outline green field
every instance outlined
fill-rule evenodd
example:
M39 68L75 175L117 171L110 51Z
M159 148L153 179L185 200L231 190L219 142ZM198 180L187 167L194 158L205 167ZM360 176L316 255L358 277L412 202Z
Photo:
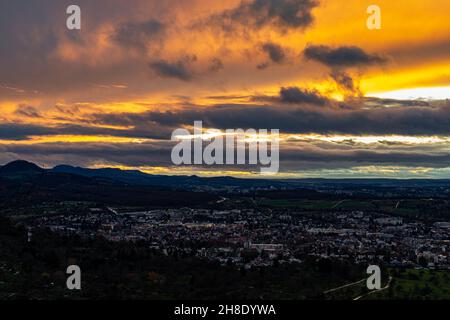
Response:
M370 299L391 299L414 300L450 300L450 270L419 270L411 269L409 270L391 270L389 271L393 278L390 288L381 292L372 294L366 298Z
M294 199L262 199L257 201L257 204L262 206L279 207L284 207L308 209L314 210L317 209L330 209L339 201L320 200L316 200Z
M316 199L271 199L261 198L254 201L257 205L265 207L282 208L294 208L302 210L347 210L351 211L356 210L364 211L367 210L378 211L405 217L420 219L429 219L436 215L436 220L445 220L450 210L450 205L447 200L410 199L384 199L380 200L368 199L342 199L338 200Z
M370 293L367 288L365 281L325 294L325 298L331 300L352 300L359 297L359 300L450 300L450 270L424 270L410 269L406 270L400 269L387 269L388 274L383 280L382 287L386 289ZM388 276L393 277L388 287L388 282Z

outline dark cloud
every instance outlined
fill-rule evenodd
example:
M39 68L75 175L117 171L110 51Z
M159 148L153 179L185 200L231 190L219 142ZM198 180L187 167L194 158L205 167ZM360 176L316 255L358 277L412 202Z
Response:
M269 43L262 44L262 49L268 56L271 61L278 64L285 62L286 58L286 54L284 50L280 45L273 43Z
M0 126L0 139L5 140L24 140L29 139L29 136L36 135L45 135L54 133L52 129L42 126L33 125L16 123L2 123Z
M158 141L156 142L132 143L111 143L107 142L41 143L31 145L9 144L0 144L0 164L16 159L25 159L51 166L63 163L86 166L98 164L99 160L107 164L119 164L127 166L172 166L170 155L174 142L168 141ZM292 171L312 169L344 169L359 166L377 165L378 166L446 168L450 160L450 154L437 151L431 152L418 148L414 150L406 151L386 149L382 150L339 147L335 146L319 146L303 144L298 145L281 142L280 147L280 171ZM227 169L254 170L255 167L227 166ZM219 166L209 166L202 169L216 170Z
M282 149L280 153L281 165L280 167L286 170L289 168L298 170L303 168L314 169L336 169L349 168L357 166L390 166L445 168L450 160L450 154L428 153L424 153L419 150L412 152L406 152L391 150L386 150L382 152L375 150L364 150L352 149L348 150L335 148L332 150L305 148L307 149Z
M190 57L185 57L181 59L174 62L170 62L165 60L160 60L152 62L149 65L152 70L158 75L162 77L174 78L185 81L190 81L193 77L193 73L190 69L190 65L198 59L194 56L188 56Z
M204 97L208 99L219 100L225 100L248 99L252 98L253 97L249 95L212 95L214 96L210 96Z
M269 63L265 62L257 65L257 69L262 70L267 69L270 65Z
M250 1L242 1L240 5L234 9L228 10L220 14L211 17L209 23L216 25L220 25L225 32L232 32L241 27L255 29L260 29L266 26L272 26L283 30L291 28L304 28L309 26L313 23L312 9L318 5L318 2L313 0L254 0Z
M98 135L165 140L169 139L173 130L182 127L190 126L197 120L203 121L205 127L222 129L243 128L279 129L283 133L345 134L356 135L407 135L418 136L450 135L450 105L444 102L427 106L416 105L412 102L410 106L402 103L388 107L381 107L377 98L359 98L359 108L336 108L332 102L328 102L315 92L292 87L293 88L281 88L279 97L260 97L251 104L219 104L207 108L191 104L184 107L180 104L175 111L151 111L139 113L122 113L94 114L82 119L77 118L78 124L69 124L50 126L19 123L0 123L0 140L24 140L34 136L65 135ZM130 128L125 130L111 128L111 126L125 126Z
M53 126L37 125L18 123L6 123L0 124L0 140L25 140L29 139L33 136L75 135L92 135L125 137L136 138L159 139L167 139L170 135L174 128L168 126L164 126L157 123L148 124L148 122L143 121L141 126L138 119L134 122L134 128L127 130L104 128L93 125L85 125L69 124ZM109 118L105 117L104 122L111 123L120 122L118 121L114 121L114 117L112 114ZM130 123L133 121L122 119L122 123L126 122Z
M211 61L210 65L208 69L211 72L216 72L224 68L224 65L221 59L217 58L213 58Z
M13 123L0 125L0 139L21 140L34 136L67 134L88 135L106 135L135 138L153 138L149 141L134 143L93 142L18 144L14 143L0 144L0 159L4 162L21 158L52 165L62 163L67 163L86 166L95 164L100 161L107 164L118 164L130 166L171 166L170 151L174 143L169 140L174 129L192 125L195 120L202 120L204 127L211 127L221 129L244 128L280 129L281 133L304 133L364 135L389 135L393 134L429 136L450 135L450 106L444 102L424 106L408 105L402 100L396 107L384 108L362 108L355 110L339 110L325 106L318 108L309 105L279 104L274 99L272 105L224 104L203 108L196 106L190 106L183 109L165 112L152 111L136 113L96 114L85 120L89 126L75 125L63 125L52 127ZM450 160L445 144L416 144L397 142L382 142L370 145L351 140L338 142L326 141L312 141L306 137L282 141L280 145L281 171L336 169L351 169L358 166L403 166L408 167L447 168ZM102 127L98 125L123 125L132 127L126 130L118 130ZM385 100L373 98L361 99L362 103L379 103ZM298 88L285 88L286 92L304 92ZM240 170L254 170L254 168L235 167ZM202 170L214 170L218 167L209 167Z
M160 36L163 35L165 28L164 24L154 19L138 23L130 22L124 23L119 26L112 37L114 41L125 47L139 49L144 50L150 46L153 42L161 40Z
M356 84L354 80L350 75L345 72L335 70L331 74L331 76L338 86L340 88L346 93L353 96L363 96L363 95L359 87L359 84Z
M195 120L202 120L205 126L219 129L236 128L275 128L287 133L351 134L360 135L368 134L383 135L397 134L402 135L450 135L450 106L431 107L414 106L410 107L342 109L325 106L321 108L305 105L297 105L285 106L273 104L273 106L261 105L236 104L222 105L206 108L190 108L177 111L159 112L149 112L138 114L116 114L112 120L112 115L97 115L96 120L99 124L120 125L129 125L133 123L138 123L140 127L152 126L158 124L164 127L180 127L193 124ZM291 100L304 98L300 91L294 90ZM312 99L308 95L305 99ZM361 106L365 101L361 99Z
M40 118L41 116L37 109L32 106L26 105L19 105L14 112L15 115L23 116L31 118Z
M335 48L324 45L309 45L304 51L304 56L309 59L317 61L331 67L342 67L365 66L384 63L386 59L378 55L366 53L363 49L355 46L343 46Z
M365 97L364 100L365 100L367 104L373 105L377 107L383 107L404 106L421 106L426 107L431 105L430 101L422 100L405 100L391 99L385 98L369 97Z
M260 70L264 70L270 67L270 63L268 62L263 62L265 63L261 63L256 66L257 69Z
M280 89L280 100L285 103L294 103L299 104L303 103L310 104L319 105L321 106L326 104L330 101L327 98L321 95L315 90L311 90L301 89L297 87L284 87Z
M115 164L119 164L131 166L155 166L172 165L170 156L173 143L169 142L160 143L148 142L138 144L130 143L129 144L104 142L100 143L87 142L83 143L73 142L75 143L40 143L27 146L18 144L4 145L0 145L0 160L6 155L8 160L19 159L27 159L39 163L45 162L48 166L53 166L59 164L71 164L85 166L94 165L101 159L104 163Z

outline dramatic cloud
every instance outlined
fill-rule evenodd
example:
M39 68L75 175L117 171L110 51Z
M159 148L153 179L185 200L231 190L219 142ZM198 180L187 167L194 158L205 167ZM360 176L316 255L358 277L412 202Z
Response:
M312 9L318 5L318 2L313 0L252 0L250 1L242 1L238 7L213 16L209 21L209 24L220 25L224 31L229 32L236 30L236 28L241 27L249 28L258 30L259 29L270 26L283 30L293 28L304 28L309 26L313 23Z
M5 140L25 140L29 138L29 136L36 135L45 135L55 133L52 130L44 126L32 125L24 124L8 123L0 124L0 139Z
M124 130L85 125L69 124L51 126L16 123L10 123L0 124L0 140L28 140L33 137L54 136L61 135L80 136L106 136L130 138L159 139L167 139L175 128L170 127L166 125L161 125L157 123L149 124L147 121L146 125L141 126L137 122L132 130ZM120 122L113 120L113 116L112 116L106 118L105 122ZM122 122L126 122L126 120L122 120Z
M331 73L331 76L334 80L340 89L344 91L347 94L353 96L361 96L363 95L359 87L355 82L351 76L344 72L341 72L336 70Z
M283 63L286 59L286 55L283 48L279 45L274 43L266 43L262 45L262 49L268 56L272 62L279 64Z
M212 72L216 72L224 68L224 65L221 59L217 58L213 58L211 61L211 63L208 69L208 71Z
M334 48L323 45L310 45L303 51L306 58L320 62L331 67L342 67L365 66L383 63L386 61L383 57L366 53L363 49L355 46L345 46Z
M328 103L329 101L327 98L321 95L315 90L309 90L301 89L297 87L290 87L286 88L280 88L280 101L287 103L294 103L299 104L304 103L318 105L322 106Z
M302 141L290 141L290 143L280 142L280 169L284 172L303 170L344 169L350 169L354 167L369 166L375 164L382 166L426 167L438 169L447 167L450 160L450 156L439 149L433 150L415 146L408 150L395 150L388 147L380 148L356 146L351 148L332 143L306 143ZM18 158L25 159L50 166L63 163L78 165L117 165L133 167L144 167L159 166L167 168L172 168L170 155L174 142L166 141L158 141L154 142L132 143L85 142L81 143L38 143L30 146L16 144L0 145L0 163L5 163ZM220 166L206 166L203 170L220 170ZM232 166L227 169L243 170L243 166ZM245 166L245 170L255 170L255 167ZM191 171L194 167L188 167Z
M450 80L448 0L383 1L383 10L390 14L387 32L370 32L363 26L367 17L358 0L348 0L343 11L339 0L233 0L220 1L200 0L76 0L82 11L82 30L68 30L65 25L67 1L45 0L2 0L0 7L0 161L26 158L39 163L54 164L67 162L83 166L110 164L134 166L160 165L172 169L169 157L171 132L178 127L190 128L195 120L203 120L204 127L221 129L242 128L279 128L283 137L281 146L282 170L350 168L361 165L369 167L397 166L441 168L447 166L450 147L450 107L446 99ZM425 97L417 100L405 100L370 98L363 95L383 97ZM414 19L405 19L403 6ZM297 56L304 48L303 62ZM215 169L222 174L227 168ZM444 174L450 176L450 168Z
M120 25L115 32L113 39L121 45L126 47L139 49L144 50L154 43L151 42L160 41L160 36L164 33L165 27L162 23L156 20L149 20L149 21L138 23L128 22Z
M109 125L121 125L128 126L136 123L141 127L149 127L158 124L162 126L175 127L189 126L198 120L202 120L205 127L222 129L231 128L276 128L285 133L293 133L346 134L365 135L369 134L380 135L450 135L450 105L428 107L416 106L406 107L341 109L326 107L321 108L301 106L300 100L305 104L305 100L311 102L320 98L304 92L297 88L281 89L288 100L300 105L284 106L267 106L230 104L214 106L207 108L184 108L177 111L171 111L161 112L153 111L137 114L97 115L95 120L98 124ZM362 105L365 99L360 99Z
M31 146L17 145L13 144L9 145L0 145L0 163L4 163L16 159L27 159L37 163L43 163L48 166L53 166L59 164L68 164L88 166L94 165L100 163L112 165L141 166L166 166L171 165L170 154L173 144L168 142L162 143L147 142L138 144L132 143L110 143L106 142L98 143L87 142L81 143L38 143Z
M384 107L405 106L421 106L425 107L430 106L432 102L425 100L409 100L389 99L385 99L373 97L365 97L364 99L367 103L373 105L371 106L376 106L386 108Z
M38 111L37 109L32 106L26 105L19 105L16 109L14 113L16 115L22 116L30 118L40 118L41 116Z
M190 69L190 65L198 59L194 56L187 56L183 58L174 62L171 62L163 60L154 61L149 64L150 68L158 75L162 77L174 78L185 81L188 81L192 79L193 75L192 71Z

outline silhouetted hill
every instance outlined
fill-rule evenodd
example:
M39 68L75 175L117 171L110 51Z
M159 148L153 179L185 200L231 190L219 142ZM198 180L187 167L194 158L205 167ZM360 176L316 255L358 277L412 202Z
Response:
M246 187L258 187L274 185L281 185L285 183L280 181L257 179L241 179L230 177L215 177L207 178L195 176L176 176L154 175L148 174L135 170L123 170L110 168L98 169L89 169L65 165L61 165L51 169L52 172L75 174L87 177L107 178L129 184L153 186L166 186L184 188L192 186L204 186L219 187L223 186Z
M141 186L162 187L183 190L201 190L209 187L214 188L230 187L241 188L259 188L272 189L271 187L278 189L313 189L317 187L331 188L339 187L358 190L363 187L380 188L405 187L436 187L441 186L446 188L450 186L450 180L426 179L345 179L272 179L243 179L231 177L217 177L179 176L154 175L135 170L123 170L112 168L93 169L64 165L60 165L48 170L43 169L32 163L20 160L10 163L0 168L0 177L22 180L27 179L34 179L38 176L45 176L48 181L67 179L72 176L88 178L98 181L106 181L110 184L122 184L132 186ZM73 180L76 177L69 178Z
M80 174L47 170L41 168L31 163L23 161L15 161L0 168L0 207L8 208L31 205L37 203L53 201L89 201L107 204L115 204L147 206L170 206L174 207L192 205L203 203L216 199L217 197L204 193L197 193L186 191L178 191L164 186L131 184L122 182L118 179L109 178L108 175L92 175L92 177ZM120 170L110 169L102 169L101 172L114 172L120 176ZM79 172L84 171L80 167Z
M125 183L131 184L142 185L168 185L167 180L175 180L173 179L163 179L169 177L154 175L149 175L139 171L135 170L122 170L113 168L93 169L84 168L80 167L76 167L65 165L60 165L55 167L50 171L60 173L65 173L74 174L87 177L92 177L112 179L118 181Z
M18 160L9 163L2 167L0 167L0 176L9 176L11 177L32 174L41 174L46 171L33 163L22 160Z

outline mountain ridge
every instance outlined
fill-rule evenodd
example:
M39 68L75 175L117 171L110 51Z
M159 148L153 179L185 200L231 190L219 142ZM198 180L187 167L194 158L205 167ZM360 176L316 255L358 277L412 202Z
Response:
M42 168L31 162L30 162L23 160L16 160L11 162L10 162L5 165L0 167L0 172L6 173L23 172L43 172L45 169Z
M23 160L16 160L0 167L0 177L20 177L33 176L41 174L65 174L74 175L91 178L105 179L132 185L151 186L178 187L195 186L208 186L217 187L221 186L240 187L258 187L283 186L321 184L353 184L362 185L395 186L434 185L450 186L450 179L399 179L377 178L367 179L361 178L339 179L314 178L296 179L281 179L239 178L227 176L209 177L201 177L194 175L158 175L148 174L138 170L124 170L116 168L100 168L96 169L67 165L58 165L52 168L46 169L40 167L34 163Z

